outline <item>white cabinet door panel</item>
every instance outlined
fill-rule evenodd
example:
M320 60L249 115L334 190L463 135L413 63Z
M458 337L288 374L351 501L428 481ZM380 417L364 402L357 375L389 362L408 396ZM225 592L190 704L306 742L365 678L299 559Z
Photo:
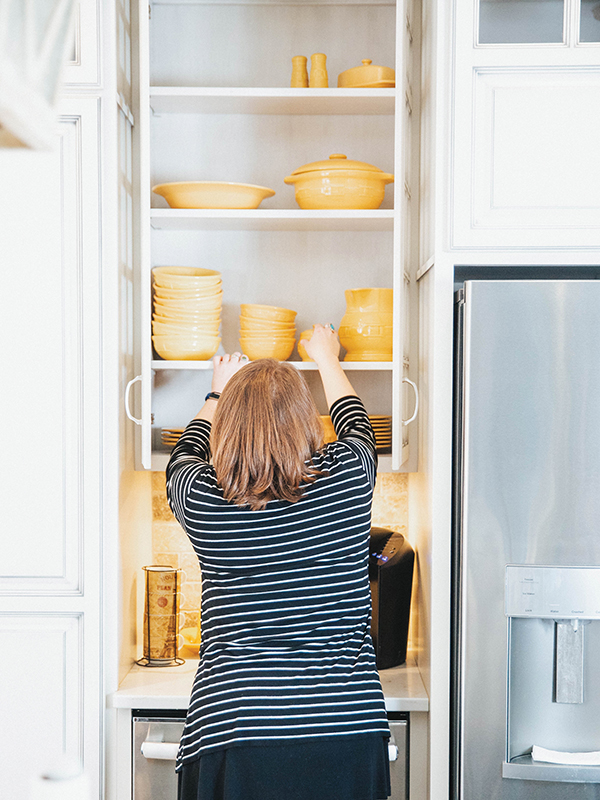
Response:
M455 134L454 247L593 247L600 245L600 150L598 146L598 131L600 123L600 69L516 69L486 68L473 70L472 114L457 116Z
M83 756L83 696L84 672L82 654L82 616L78 614L0 614L0 651L3 655L2 680L0 684L0 703L4 723L0 727L0 751L2 755L2 768L0 772L0 796L14 800L27 800L29 780L57 762L64 752L73 759Z
M100 37L100 17L99 10L100 0L78 0L75 5L73 38L72 47L67 58L67 63L64 73L64 80L68 87L77 85L96 86L100 84L100 65L99 61L101 52Z
M4 354L4 371L15 383L16 392L3 392L0 405L5 423L4 446L10 457L2 460L0 480L5 536L0 581L0 592L52 592L80 594L82 590L81 564L86 518L94 528L98 523L99 472L97 435L99 392L99 371L84 367L99 355L98 300L99 273L97 135L97 100L78 100L60 117L60 141L56 150L37 158L25 153L12 166L20 171L22 192L0 202L0 213L10 219L9 203L22 206L30 221L27 237L9 230L4 238L11 267L3 277L7 299L0 320L0 339L12 342Z

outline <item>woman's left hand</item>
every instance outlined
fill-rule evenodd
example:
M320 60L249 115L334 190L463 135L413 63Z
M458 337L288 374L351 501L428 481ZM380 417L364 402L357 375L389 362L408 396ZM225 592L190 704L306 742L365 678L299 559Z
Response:
M221 393L229 379L238 371L249 362L248 357L238 352L213 357L213 371L211 391Z

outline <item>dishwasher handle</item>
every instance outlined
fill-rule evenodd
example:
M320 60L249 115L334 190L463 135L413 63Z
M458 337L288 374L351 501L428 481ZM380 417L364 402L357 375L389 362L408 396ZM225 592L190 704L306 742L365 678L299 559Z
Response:
M176 760L179 745L178 743L150 741L146 740L141 744L141 752L144 757L148 759L171 760Z

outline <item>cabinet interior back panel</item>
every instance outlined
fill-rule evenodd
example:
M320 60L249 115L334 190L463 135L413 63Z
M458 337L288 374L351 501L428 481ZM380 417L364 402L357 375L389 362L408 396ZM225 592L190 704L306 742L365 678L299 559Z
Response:
M152 239L153 265L197 266L220 270L223 280L222 345L226 353L240 348L238 340L240 304L248 302L282 306L297 310L296 327L298 335L316 322L333 322L337 328L346 309L345 290L365 286L392 287L393 233L339 232L250 232L240 231L196 232L176 232L154 231Z
M152 165L151 170L152 185L165 182L192 180L230 181L263 185L272 189L277 193L260 204L263 209L298 208L294 198L294 188L284 183L284 178L304 164L327 159L334 153L343 153L350 159L364 161L390 173L394 173L394 117L381 115L348 116L252 115L245 114L207 115L171 114L153 117L151 136ZM389 183L381 208L392 208L394 187ZM153 207L167 207L165 199L153 194L152 203Z
M151 65L150 78L152 85L289 87L292 55L306 55L310 62L311 53L326 53L330 86L336 86L339 72L361 64L361 59L370 58L374 63L393 67L395 62L395 6L353 5L316 6L312 5L237 5L201 5L153 6L150 26Z
M207 370L203 371L162 370L155 372L152 410L153 416L153 450L161 450L160 428L183 427L196 415L203 403L205 394L210 390L211 371ZM352 385L365 404L369 414L391 415L391 385L392 377L390 372L380 372L376 373L353 371L351 375ZM306 371L301 373L306 380L321 414L327 414L328 410L318 374ZM378 377L374 381L374 373Z

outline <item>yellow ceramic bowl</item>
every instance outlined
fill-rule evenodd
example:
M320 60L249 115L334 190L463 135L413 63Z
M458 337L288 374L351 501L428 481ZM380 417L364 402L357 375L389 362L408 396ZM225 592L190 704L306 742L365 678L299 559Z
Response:
M221 340L219 336L163 335L153 335L152 340L156 351L161 358L168 360L209 360L216 352Z
M154 302L155 308L162 307L165 311L169 310L187 312L199 312L205 310L216 310L221 308L223 292L207 297L193 298L188 300L180 299L176 300L171 298L155 298Z
M351 68L339 74L337 84L339 88L391 88L395 87L395 71L391 68L378 65L373 65L371 59L362 59L362 66Z
M345 290L345 295L347 308L347 312L355 311L389 313L393 313L393 289L389 288L357 288Z
M191 182L173 182L153 186L152 191L164 197L171 208L211 208L250 209L257 208L264 199L275 195L275 191L263 186L231 182L199 181Z
M191 326L202 326L207 325L211 326L221 320L208 319L202 315L195 315L197 316L172 315L168 316L155 314L153 319L164 324L171 324Z
M295 322L282 322L267 320L249 318L243 315L240 315L240 328L249 332L295 332Z
M264 358L273 358L282 361L288 359L293 350L295 342L294 338L282 341L274 341L266 342L256 341L240 336L240 343L243 353L248 356L250 360L256 360Z
M302 339L306 340L310 340L313 333L313 329L311 329L301 333L298 342L297 347L298 353L302 361L314 361L308 355L304 347L299 343ZM328 416L327 419L331 419Z
M348 161L344 154L332 154L328 161L315 162L301 167L284 179L285 183L295 186L295 199L301 209L357 209L366 210L379 208L385 196L385 186L394 181L394 176L385 172L374 166L360 161Z
M176 335L213 336L218 335L220 320L213 323L208 323L190 325L174 323L164 323L153 319L152 326L152 330L155 335Z
M392 336L393 326L366 326L360 331L352 327L340 326L338 333L341 344L347 350L344 361L392 361Z
M206 311L193 315L187 315L187 318L182 319L172 314L164 314L154 313L153 320L166 324L173 323L175 324L182 323L187 325L192 324L194 319L199 320L196 324L200 325L204 323L210 324L219 323L221 316L220 308L214 311Z
M204 286L220 284L222 280L220 272L215 270L196 267L187 267L166 266L162 267L155 267L152 271L155 284L167 288L184 288L190 286Z
M273 320L283 322L294 322L297 312L289 309L261 304L241 304L241 314L251 319Z
M295 345L295 330L291 332L255 332L240 330L239 335L247 341L258 342L272 342L292 341Z
M193 290L191 289L177 292L172 289L163 289L154 286L154 296L159 299L180 301L197 300L214 298L222 292L221 287L216 287L204 290Z

